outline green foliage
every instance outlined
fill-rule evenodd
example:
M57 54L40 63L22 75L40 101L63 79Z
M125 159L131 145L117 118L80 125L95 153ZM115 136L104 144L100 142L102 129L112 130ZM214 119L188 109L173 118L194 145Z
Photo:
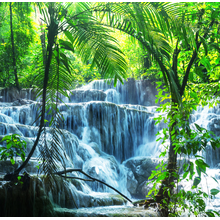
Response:
M25 2L21 3L14 2L12 4L13 22L14 44L15 48L16 66L19 78L23 78L25 75L29 74L28 69L31 64L30 59L28 56L30 54L30 46L34 41L35 33L33 29L33 22L31 16L32 9L31 5ZM9 87L14 85L15 81L13 71L14 71L13 67L12 56L12 44L11 40L9 10L8 3L4 3L0 5L1 10L1 14L0 14L3 18L1 22L0 31L0 75L0 85L4 87Z
M158 115L156 124L162 121L168 125L157 140L162 140L165 149L160 156L165 156L170 150L174 151L173 161L179 155L195 156L195 163L191 162L184 165L184 173L180 178L179 173L167 168L163 163L150 177L154 183L154 188L159 184L167 182L164 186L164 207L169 206L170 215L178 215L176 208L178 202L182 208L188 208L196 217L200 213L210 216L216 215L215 211L205 210L204 200L209 196L199 189L203 177L206 173L208 166L198 152L206 149L209 143L213 149L219 147L219 139L211 132L196 124L192 129L189 125L189 117L198 104L213 106L218 100L210 102L214 96L219 94L220 62L219 54L220 50L220 35L219 28L220 12L219 3L205 2L194 3L189 2L183 3L150 2L92 3L82 2L76 3L13 3L12 4L15 43L15 49L18 74L21 87L38 87L38 95L43 97L43 104L47 107L41 109L41 128L37 139L34 145L36 147L41 132L44 132L42 136L42 158L48 156L46 172L51 172L55 170L57 157L62 162L62 157L56 153L61 146L57 135L60 131L56 128L64 120L58 109L58 102L62 101L57 93L68 96L66 91L95 79L108 78L113 78L115 86L118 79L121 81L128 76L138 79L146 78L156 81L159 93L156 102L171 101L159 106L158 111L167 115ZM1 3L0 10L0 86L11 86L15 84L12 65L12 47L10 39L10 23L8 3ZM11 148L16 145L19 150L19 137L15 136L7 140L9 148L2 147L1 159L10 158L14 162L14 155ZM174 178L180 180L192 180L192 191L173 193ZM40 25L34 22L32 6L37 11L38 6L44 24ZM53 141L49 144L46 139L46 126L52 126ZM212 188L210 195L215 196L219 191ZM51 114L50 120L44 121L45 114ZM20 155L24 160L23 151L18 151ZM114 32L115 28L125 34ZM170 147L166 145L168 138L170 142ZM191 204L185 203L186 198ZM125 36L129 34L130 40ZM129 67L128 71L126 61Z
M21 140L20 135L16 134L11 134L13 135L8 135L4 136L1 142L6 141L6 146L4 146L0 147L0 156L1 154L0 160L7 160L9 157L12 164L15 164L15 158L18 156L20 156L23 162L25 160L25 156L26 142L23 140Z
M159 115L155 120L159 123L163 121L168 123L170 128L174 123L175 125L170 133L176 154L178 154L187 158L195 157L194 161L186 162L183 166L184 173L181 176L177 170L171 174L177 179L177 184L172 183L177 190L178 186L178 183L183 180L192 181L191 191L186 191L182 188L177 194L171 191L167 191L171 201L169 204L169 216L180 216L183 211L187 209L192 214L196 216L219 216L219 213L213 210L206 210L206 201L219 193L219 190L215 189L211 189L209 194L207 194L201 190L200 184L207 175L206 171L209 166L205 161L205 160L202 156L198 155L200 151L205 151L208 145L211 145L213 149L220 148L220 138L215 135L212 131L209 131L195 123L193 128L189 126L189 117L193 110L198 106L199 102L194 100L199 96L195 92L195 97L188 95L188 92L191 94L193 92L189 91L186 93L186 98L184 98L182 103L183 107L181 111L178 107L172 109L172 116L170 113L170 103L163 104L157 110L166 114ZM169 173L162 162L160 166L156 167L157 171L153 171L149 179L153 183L153 187L149 192L147 196L155 197L159 190L156 187L158 183L160 184L169 177ZM163 145L169 137L167 128L163 128L163 135L157 133L161 137L156 140L162 140ZM167 98L167 95L159 91L158 99L162 100ZM165 157L167 150L167 146L164 145L165 151L161 153L161 156ZM161 208L166 206L168 204L166 198L161 205ZM169 187L164 187L164 191L169 190ZM162 84L158 83L158 87ZM204 99L199 101L204 102Z
M86 3L82 2L76 3L58 3L51 2L47 3L36 3L42 16L42 21L45 23L42 28L45 32L41 37L41 41L45 37L46 46L42 42L43 50L43 55L37 68L38 74L35 79L38 86L37 96L42 98L42 104L40 107L40 123L37 137L31 150L27 158L24 162L14 173L19 173L27 164L34 152L40 139L40 158L43 162L40 166L46 175L53 178L53 174L57 171L59 162L65 170L66 166L64 157L66 157L63 150L64 146L58 136L63 134L61 129L59 129L59 125L63 123L64 117L60 112L58 106L59 102L63 102L59 95L60 94L68 98L68 92L72 85L72 81L74 80L73 67L66 52L73 54L76 52L81 56L84 62L92 60L90 69L97 68L101 77L106 78L114 79L114 86L119 79L123 84L122 79L126 77L126 72L127 66L122 52L117 45L117 40L110 35L111 29L103 27L93 14L94 8L92 3ZM46 126L51 126L52 141L48 140L46 132ZM65 33L65 37L61 39L61 33ZM49 115L50 119L45 121L46 115Z

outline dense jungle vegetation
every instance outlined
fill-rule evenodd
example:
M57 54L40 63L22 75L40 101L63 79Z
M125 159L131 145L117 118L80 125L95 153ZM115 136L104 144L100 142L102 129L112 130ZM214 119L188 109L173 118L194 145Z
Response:
M218 102L220 86L220 2L198 2L174 3L156 2L88 3L84 2L78 3L56 3L0 2L0 87L28 88L32 87L41 89L42 103L38 136L30 153L20 168L5 178L10 180L14 175L18 175L27 163L36 147L45 126L45 114L48 108L53 108L53 116L50 124L56 128L58 124L55 116L60 114L57 107L56 91L66 95L66 90L76 88L94 79L113 78L115 83L120 80L130 77L137 79L149 79L158 84L159 93L158 100L171 100L157 109L169 113L165 116L158 118L158 122L162 120L168 124L169 129L164 129L164 142L169 138L169 146L165 146L166 151L161 153L161 157L168 151L169 158L168 165L161 164L161 169L165 172L154 172L151 177L154 184L161 183L159 190L152 190L150 199L145 200L146 205L156 200L161 206L161 211L164 216L178 216L177 205L183 209L188 209L196 216L202 214L209 216L219 215L217 211L206 210L204 200L210 196L214 196L220 191L212 189L209 196L198 188L196 193L181 191L174 193L176 181L182 178L194 179L193 188L197 188L208 165L198 153L210 143L213 148L219 147L219 139L212 133L199 126L193 131L189 126L189 118L191 113L199 104L204 105L208 103L212 106ZM177 173L177 156L183 154L196 157L195 165L191 162L184 167L185 173L181 178ZM52 174L52 169L47 169L47 173Z

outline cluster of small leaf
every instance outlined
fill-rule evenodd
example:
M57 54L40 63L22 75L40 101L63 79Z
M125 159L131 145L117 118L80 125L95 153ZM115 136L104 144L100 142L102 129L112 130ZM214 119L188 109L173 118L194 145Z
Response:
M188 210L188 212L196 216L220 216L220 214L213 210L206 210L206 205L205 200L212 198L219 193L219 189L211 189L209 195L203 191L199 185L202 179L202 174L207 177L206 168L210 167L205 161L205 159L197 153L205 150L209 143L214 150L220 146L220 139L212 132L196 124L193 127L189 125L190 114L196 109L196 104L194 99L188 99L184 98L182 101L182 107L172 107L172 114L170 113L171 108L169 102L158 108L159 112L167 114L160 114L156 119L156 124L162 122L168 123L168 127L174 129L170 131L167 127L163 129L163 136L158 137L157 141L161 140L165 148L164 152L161 152L160 157L163 157L167 154L168 146L166 146L166 142L171 136L174 148L176 154L190 158L192 155L195 159L194 163L191 161L183 165L183 175L179 175L178 169L171 174L176 178L177 182L172 185L178 188L178 182L186 179L187 181L194 180L190 191L185 191L183 188L176 193L170 191L166 189L171 202L169 204L170 216L180 216L182 211ZM149 179L151 180L148 184L153 182L153 187L149 192L147 196L155 197L158 191L157 184L161 184L162 180L169 178L170 173L166 168L166 166L163 161L156 167L157 171L153 171ZM160 89L158 99L163 100L170 99L169 94L164 94L162 89ZM165 199L163 202L168 203ZM175 127L171 125L175 123ZM162 85L158 82L160 87ZM214 178L213 178L216 182L218 181Z
M0 142L6 141L6 146L2 145L0 148L0 160L4 160L4 161L10 158L11 163L14 164L15 164L15 160L14 158L18 157L17 156L21 157L22 161L26 160L25 159L25 150L27 145L25 141L23 140L21 140L20 135L16 134L11 134L13 135L7 135L3 137L3 138Z

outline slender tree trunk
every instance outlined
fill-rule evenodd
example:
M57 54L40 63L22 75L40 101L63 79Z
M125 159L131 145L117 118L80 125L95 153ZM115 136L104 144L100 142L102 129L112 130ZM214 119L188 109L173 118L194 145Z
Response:
M19 84L17 74L17 70L16 61L15 54L14 39L13 28L12 13L12 5L11 1L9 5L10 11L10 25L11 35L12 51L13 68L14 71L15 81L16 88L19 90Z
M169 173L169 177L165 178L162 182L161 186L157 195L156 196L156 201L161 203L163 204L162 213L164 217L168 217L169 213L168 208L170 201L170 197L173 193L175 176L175 175L172 173L177 171L177 154L176 154L174 149L175 147L174 143L175 141L175 135L176 137L178 131L176 128L177 123L175 120L172 125L171 125L169 129L170 143L168 155L168 164L166 169ZM171 113L172 117L175 117L175 112L172 111L172 107L173 108L177 108L176 107L178 104L176 100L174 99L172 99L171 110L172 112ZM162 203L162 199L166 201L166 203ZM174 129L174 133L172 132Z
M53 50L53 46L55 41L55 38L57 34L58 25L55 23L53 15L50 14L51 19L51 23L49 27L48 28L48 40L47 53L45 71L44 76L42 102L42 106L41 115L40 124L38 132L37 137L31 150L25 161L21 164L21 166L12 173L7 174L4 176L4 180L10 180L14 179L27 164L32 156L36 148L38 143L43 129L45 116L45 112L46 108L45 109L46 101L46 95L47 87L49 76L49 70L51 62Z

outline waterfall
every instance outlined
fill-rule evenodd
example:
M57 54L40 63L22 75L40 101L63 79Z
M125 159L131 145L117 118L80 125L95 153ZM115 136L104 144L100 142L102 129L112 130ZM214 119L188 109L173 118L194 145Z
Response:
M160 160L159 155L163 148L160 141L156 141L158 132L162 135L161 131L166 125L162 123L155 125L155 119L160 113L156 112L155 97L157 91L151 81L128 79L128 81L118 82L115 88L112 81L96 80L83 87L68 92L70 98L64 98L61 94L60 96L65 103L59 103L58 107L60 112L63 116L64 120L60 127L63 133L58 135L65 149L66 158L65 164L70 168L79 168L93 177L105 182L114 187L130 198L145 198L147 191L146 182L151 172L158 164ZM21 135L23 139L27 141L27 154L30 150L37 135L37 122L39 103L35 99L35 94L33 89L23 89L15 98L9 90L2 90L0 94L3 98L4 102L0 102L0 138L4 135L15 133ZM99 183L95 182L72 181L66 183L69 188L69 193L77 198L77 205L80 207L88 207L90 203L88 201L95 197L98 202L100 198L100 193L115 193L113 190ZM191 116L191 124L196 123L204 127L213 131L218 135L220 134L220 112L219 105L211 109L199 107ZM217 166L219 161L219 150L207 149L204 155L211 167ZM51 190L50 195L51 200L64 207L65 205L65 198L61 193L65 191L62 187L62 191L55 196ZM33 100L33 103L17 106L13 102L16 97ZM35 152L30 166L25 169L31 173L36 173L36 169L30 167L37 163L36 158L39 153L38 148ZM73 173L72 176L86 178L81 173ZM51 130L48 126L47 131L48 141L51 136ZM6 172L6 168L1 166L1 172ZM47 116L45 119L50 120L52 116ZM60 169L63 169L60 163Z

